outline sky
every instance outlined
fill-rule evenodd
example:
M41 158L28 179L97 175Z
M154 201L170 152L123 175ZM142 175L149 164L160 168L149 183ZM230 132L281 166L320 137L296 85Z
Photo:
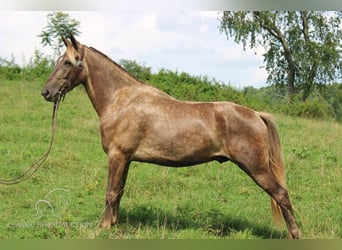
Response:
M235 43L232 39L228 40L225 34L219 31L219 23L220 12L214 11L172 11L111 11L65 12L81 23L80 28L81 34L76 39L83 44L96 48L117 62L121 59L135 60L139 63L151 68L154 73L162 68L180 72L185 72L197 76L201 75L213 78L225 84L229 84L237 88L248 86L261 87L266 85L267 72L261 67L263 64L262 49L257 49L244 51L242 45ZM0 11L0 58L10 59L13 54L18 64L28 61L33 55L35 48L47 55L53 55L52 50L46 47L42 47L38 36L47 24L47 17L48 11L9 11Z

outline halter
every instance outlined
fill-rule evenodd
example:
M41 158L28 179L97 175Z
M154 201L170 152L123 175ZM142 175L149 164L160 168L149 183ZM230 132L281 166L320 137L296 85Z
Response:
M71 90L74 87L73 84L76 81L80 74L83 68L83 60L85 52L84 53L85 49L84 50L83 46L80 52L80 58L76 61L76 65L77 69L72 71L65 79L67 85L61 88L58 93L59 93L59 99L63 100L67 92Z

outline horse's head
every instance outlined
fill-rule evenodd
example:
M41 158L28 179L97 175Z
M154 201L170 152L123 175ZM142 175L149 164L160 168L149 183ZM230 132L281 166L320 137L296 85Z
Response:
M70 33L70 41L62 36L62 38L66 47L66 51L58 60L54 70L49 77L44 86L41 93L44 98L48 101L55 101L59 98L63 96L68 92L85 80L84 77L84 73L85 69L83 61L84 53L84 48Z

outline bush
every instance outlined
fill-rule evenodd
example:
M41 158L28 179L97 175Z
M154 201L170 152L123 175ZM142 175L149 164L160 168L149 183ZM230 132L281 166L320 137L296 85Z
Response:
M42 53L37 50L35 50L33 59L31 57L29 64L25 65L23 68L23 78L26 80L31 81L37 79L46 80L51 72L52 72L54 65L54 63L52 59L43 55L43 53Z
M322 96L321 96L317 94L311 97L310 97L304 102L300 100L295 100L287 105L281 105L281 109L280 110L284 113L291 116L303 117L308 118L323 119L327 120L328 119L336 119L336 115L333 109Z
M336 120L340 122L342 122L342 84L334 83L335 84L325 85L322 87L320 92L322 96L332 108L333 109L336 116Z
M151 69L150 67L146 67L145 64L141 65L139 65L134 59L133 61L131 60L121 59L119 62L120 65L125 69L132 75L142 81L149 81L151 77Z
M21 67L16 63L13 56L10 61L2 58L0 58L0 79L12 80L25 79L23 80L32 81L38 79L46 79L52 71L54 66L53 60L48 57L44 56L42 53L35 49L34 57L30 59L29 63Z
M120 60L121 64L127 71L135 76L139 79L152 85L164 91L177 99L192 101L231 101L251 108L260 111L265 111L273 113L283 113L292 116L320 119L331 119L342 120L342 84L326 85L319 90L315 90L308 99L304 102L299 97L290 102L287 96L287 91L286 87L278 86L270 86L257 89L253 87L246 87L241 90L235 88L229 85L221 83L214 79L206 76L193 76L184 72L180 73L165 69L161 69L156 73L151 73L151 68L139 64L135 61L125 60Z
M11 60L7 60L2 58L0 58L0 78L5 79L12 80L19 79L21 74L21 69L19 65L15 64L15 60L13 56L12 56Z

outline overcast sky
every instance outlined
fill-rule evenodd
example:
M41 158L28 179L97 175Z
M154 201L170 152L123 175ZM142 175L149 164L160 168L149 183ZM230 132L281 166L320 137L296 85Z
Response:
M153 12L145 11L138 12L115 11L111 12L67 12L73 18L81 22L81 34L77 39L82 43L96 48L104 53L117 62L121 59L135 60L151 68L154 72L162 68L187 72L193 75L206 75L215 79L239 88L246 86L260 87L265 85L267 75L265 70L260 68L263 64L262 51L248 50L244 51L241 44L237 44L232 40L228 41L225 35L219 32L219 12L181 11L172 11L168 12L158 11ZM0 16L0 57L10 59L13 53L17 63L21 65L24 60L28 61L33 55L34 48L41 50L46 54L52 54L52 51L40 45L40 40L37 36L47 24L46 15L50 12L11 12L1 11Z

